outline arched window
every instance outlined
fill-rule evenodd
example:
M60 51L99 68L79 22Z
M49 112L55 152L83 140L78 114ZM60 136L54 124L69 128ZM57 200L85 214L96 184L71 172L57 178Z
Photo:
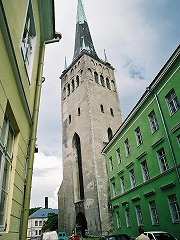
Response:
M116 91L116 89L114 80L111 80L111 85L114 91Z
M66 87L64 87L63 90L63 99L67 98L66 97Z
M73 78L72 83L72 92L73 92L75 88L75 83Z
M104 108L102 104L101 103L100 108L102 113L104 113Z
M114 118L114 113L112 108L110 108L111 117L112 115Z
M79 85L79 76L77 74L76 81L76 87L80 86Z
M109 127L107 131L108 133L108 140L110 141L111 140L113 135L111 127L110 129Z
M90 68L88 68L87 72L87 76L92 80L93 80L93 76L92 72Z
M68 97L70 94L70 84L68 84L68 90L67 88L68 92Z
M83 175L82 162L81 147L81 143L79 135L76 133L75 132L72 143L73 144L74 154L74 162L73 171L74 179L76 179L76 182L74 182L74 189L75 201L83 200L84 198L84 190Z
M100 76L100 81L102 86L105 86L104 78L101 74Z
M79 107L78 110L78 116L80 116L81 112Z
M98 76L97 72L94 72L94 78L96 83L99 83Z
M106 78L106 84L108 89L111 89L110 84L110 82L108 78Z

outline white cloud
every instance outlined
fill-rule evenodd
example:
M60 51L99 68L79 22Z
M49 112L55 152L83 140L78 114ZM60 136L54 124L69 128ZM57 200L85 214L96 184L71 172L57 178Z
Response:
M49 207L52 208L57 208L57 192L60 186L60 184L62 180L62 163L61 159L56 156L47 156L43 153L41 152L35 154L34 167L32 186L31 205L31 207L35 207L39 206L44 207L45 205L45 197L49 197Z

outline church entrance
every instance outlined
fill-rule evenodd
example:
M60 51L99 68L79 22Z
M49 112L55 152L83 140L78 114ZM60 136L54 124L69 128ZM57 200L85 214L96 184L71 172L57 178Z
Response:
M77 235L81 237L85 237L86 233L85 235L85 231L87 230L87 222L84 214L80 212L79 212L76 217L76 226L75 231Z

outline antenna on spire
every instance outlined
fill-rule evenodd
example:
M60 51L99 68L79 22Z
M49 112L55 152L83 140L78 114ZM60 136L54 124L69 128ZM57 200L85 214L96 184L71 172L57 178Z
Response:
M108 59L107 58L105 48L104 51L104 61L107 62L108 62Z
M68 69L67 68L67 64L66 57L65 57L64 70Z

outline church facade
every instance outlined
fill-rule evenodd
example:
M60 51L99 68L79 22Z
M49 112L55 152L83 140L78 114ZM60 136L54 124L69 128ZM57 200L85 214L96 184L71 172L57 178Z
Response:
M61 75L62 107L62 118L63 138L62 143L63 165L63 180L58 194L59 198L59 208L60 212L59 231L65 231L69 236L74 231L82 236L107 234L113 232L112 213L110 208L108 182L105 158L102 154L102 150L105 145L112 137L121 123L121 113L114 72L114 68L107 61L106 56L104 61L99 58L95 50L89 29L81 0L78 0L76 30L74 56L71 65L66 68Z

